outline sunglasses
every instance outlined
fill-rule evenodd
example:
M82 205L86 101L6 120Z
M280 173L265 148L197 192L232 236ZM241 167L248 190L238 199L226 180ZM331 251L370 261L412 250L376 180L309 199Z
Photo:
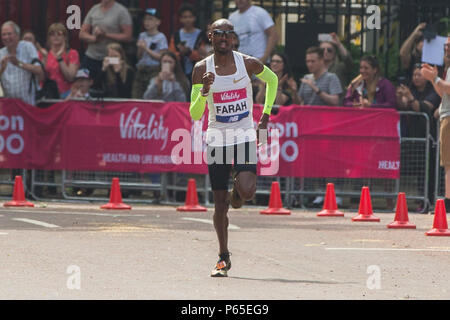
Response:
M220 30L216 29L212 31L213 35L216 36L220 37L224 35L228 38L229 38L236 33L232 30Z
M62 36L65 34L61 31L53 31L48 34L51 36L55 35Z

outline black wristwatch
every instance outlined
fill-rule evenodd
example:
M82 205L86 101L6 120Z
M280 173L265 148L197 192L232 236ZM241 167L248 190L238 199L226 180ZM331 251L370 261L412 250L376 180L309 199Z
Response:
M64 60L62 59L64 58L60 57L57 59L58 63L60 63Z

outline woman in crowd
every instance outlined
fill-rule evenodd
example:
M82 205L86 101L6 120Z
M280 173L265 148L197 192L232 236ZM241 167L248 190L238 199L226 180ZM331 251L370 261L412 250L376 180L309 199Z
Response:
M409 86L402 84L397 88L397 103L399 111L413 111L419 113L424 113L428 115L430 126L430 133L436 140L436 128L437 122L434 116L434 112L439 109L441 99L434 89L432 84L423 77L421 73L421 64L416 64L413 68L412 81ZM426 126L427 120L422 116L407 115L401 117L401 129L402 135L411 138L423 138L427 137ZM416 144L406 144L402 151L402 168L404 175L414 175L413 168L417 168L418 155ZM436 151L432 143L431 145L430 152L428 195L430 204L434 201L434 181L435 159ZM420 194L424 194L424 174L417 174L417 180L418 190ZM427 212L427 204L422 201L417 201L416 212Z
M406 69L406 73L409 77L411 75L415 64L421 62L423 45L424 43L424 37L423 33L427 25L426 23L420 23L411 34L404 42L401 47L399 53L402 67L405 71Z
M22 40L30 42L33 44L38 52L39 58L41 60L45 57L47 56L48 52L46 49L47 48L42 47L38 41L37 42L36 37L33 31L29 30L25 30L22 37Z
M364 108L396 108L396 88L389 80L381 76L381 71L378 59L374 56L366 56L361 59L360 66L360 75L353 80L348 88L346 96L344 100L344 106Z
M292 75L287 56L282 53L276 53L272 55L269 68L278 76L279 82L277 95L274 105L286 105L299 104L298 98L297 94L298 86ZM255 102L259 104L264 104L265 96L266 92L265 87L265 83L258 80L257 84L258 86L258 92L256 96Z
M107 46L107 56L104 58L101 72L97 81L98 86L102 88L104 93L104 97L111 98L122 98L124 99L131 98L132 92L132 87L135 73L131 66L127 63L124 48L118 43L112 43Z
M169 101L186 102L189 91L189 83L175 54L170 51L166 51L161 55L160 66L160 72L156 76L152 78L146 91L144 94L143 99L148 100L158 100Z
M45 70L48 78L55 81L61 98L65 99L69 94L80 64L79 55L77 51L69 48L68 32L65 26L60 23L54 23L49 27L47 36L48 48L48 55L44 57L42 61L45 67Z

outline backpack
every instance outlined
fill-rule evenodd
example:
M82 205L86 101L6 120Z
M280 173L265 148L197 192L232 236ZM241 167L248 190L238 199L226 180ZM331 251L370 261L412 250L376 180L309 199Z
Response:
M36 58L32 60L31 64L33 64L37 62L39 63L44 73L45 78L43 82L43 85L41 89L36 91L36 100L38 101L44 99L60 99L60 96L58 88L56 81L53 80L49 78L46 72L44 64L38 59L36 59ZM36 82L35 75L33 75L30 81L30 91L31 93L33 83L36 86Z

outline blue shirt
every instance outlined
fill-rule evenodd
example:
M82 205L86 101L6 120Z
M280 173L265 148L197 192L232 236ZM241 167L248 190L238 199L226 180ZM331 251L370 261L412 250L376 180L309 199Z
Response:
M142 32L139 36L138 40L142 40L146 42L148 48L158 53L163 50L168 49L168 44L166 36L160 32L154 35L150 35L146 32ZM146 52L144 52L142 57L137 64L137 66L155 66L159 65L159 61L153 58Z
M201 30L196 28L194 32L190 33L185 33L182 29L179 31L180 37L180 42L186 41L186 46L193 50L197 39L199 35L201 32ZM185 56L184 59L184 71L186 75L190 75L192 73L194 64L189 58L189 57Z

